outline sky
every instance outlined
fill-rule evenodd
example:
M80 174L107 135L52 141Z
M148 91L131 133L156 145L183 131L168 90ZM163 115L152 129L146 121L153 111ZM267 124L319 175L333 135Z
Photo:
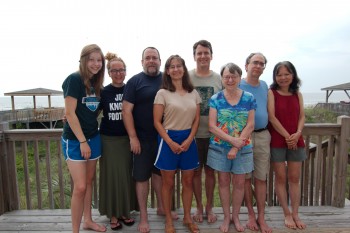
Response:
M350 52L350 1L346 0L288 0L179 0L175 1L161 0L94 0L13 0L0 2L0 58L1 74L0 97L5 93L41 87L60 91L63 80L70 74L78 70L81 49L88 44L98 44L105 54L109 52L117 53L127 64L127 75L126 80L142 70L141 55L144 48L154 46L159 50L163 65L170 55L178 54L184 58L188 69L195 68L192 51L193 44L198 40L205 39L211 42L213 47L213 59L210 68L218 73L223 65L229 62L237 63L244 71L245 59L252 52L262 52L267 58L268 62L261 79L271 84L273 66L280 61L289 60L294 64L302 83L301 92L322 92L321 88L349 82ZM104 85L110 84L110 78L106 72Z

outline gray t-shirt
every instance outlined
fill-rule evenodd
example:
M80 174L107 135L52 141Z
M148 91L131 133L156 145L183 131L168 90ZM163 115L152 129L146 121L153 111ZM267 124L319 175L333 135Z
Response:
M212 70L210 75L206 77L200 77L196 75L195 69L189 71L190 78L197 91L202 99L202 103L200 105L200 122L198 130L196 136L198 138L210 138L210 134L208 128L209 107L208 104L211 96L222 90L221 76L217 73Z

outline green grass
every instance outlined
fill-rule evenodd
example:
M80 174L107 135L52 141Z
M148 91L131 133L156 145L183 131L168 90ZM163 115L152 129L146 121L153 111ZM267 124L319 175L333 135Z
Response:
M41 182L42 202L43 203L42 208L49 208L49 198L47 173L46 154L46 142L38 142L39 166L39 170ZM57 143L51 142L50 147L51 154L49 167L50 165L52 179L51 183L53 195L54 205L55 208L59 208L59 193L60 191L58 173L58 162L57 155L58 157ZM30 191L32 203L32 208L37 210L38 206L38 196L36 188L37 182L35 175L35 168L34 145L34 141L29 141L31 142L27 142L28 158L28 167L29 173ZM17 171L18 185L20 196L20 209L27 209L26 199L25 192L26 194L25 186L23 160L22 143L16 141L16 161ZM62 156L63 182L64 182L65 204L65 208L69 208L70 204L70 176L66 164Z
M334 113L325 109L317 108L305 108L305 118L306 123L336 123L337 119L337 114Z

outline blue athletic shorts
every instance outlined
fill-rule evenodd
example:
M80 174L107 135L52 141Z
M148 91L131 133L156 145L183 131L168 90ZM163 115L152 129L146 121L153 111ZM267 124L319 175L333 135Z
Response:
M216 145L210 144L208 154L207 165L216 170L222 172L230 172L236 174L243 174L252 172L254 169L253 157L253 153L252 148L243 149L238 151L235 159L231 160L226 157L231 148L220 147Z
M80 146L80 142L77 140L63 139L65 138L61 137L61 141L63 154L66 161L68 160L77 161L86 161L82 155L81 156ZM96 136L90 139L87 139L87 143L89 144L91 151L91 157L87 160L95 160L100 158L101 156L101 141L99 132Z
M193 170L199 166L198 153L196 143L194 138L188 150L179 154L173 153L167 143L158 135L158 151L156 160L154 165L161 170L165 170L172 171L179 169L184 170ZM187 139L192 129L188 129L186 130L167 130L169 137L174 141L180 144Z

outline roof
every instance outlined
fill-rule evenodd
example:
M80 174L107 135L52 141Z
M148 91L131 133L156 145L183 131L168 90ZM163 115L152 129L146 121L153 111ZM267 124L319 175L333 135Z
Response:
M323 90L350 90L350 82L348 83L346 83L333 86L322 88L320 89Z
M64 93L61 91L48 89L42 88L34 88L36 89L31 89L19 91L4 93L5 96L50 96L48 95L54 96L61 95Z

